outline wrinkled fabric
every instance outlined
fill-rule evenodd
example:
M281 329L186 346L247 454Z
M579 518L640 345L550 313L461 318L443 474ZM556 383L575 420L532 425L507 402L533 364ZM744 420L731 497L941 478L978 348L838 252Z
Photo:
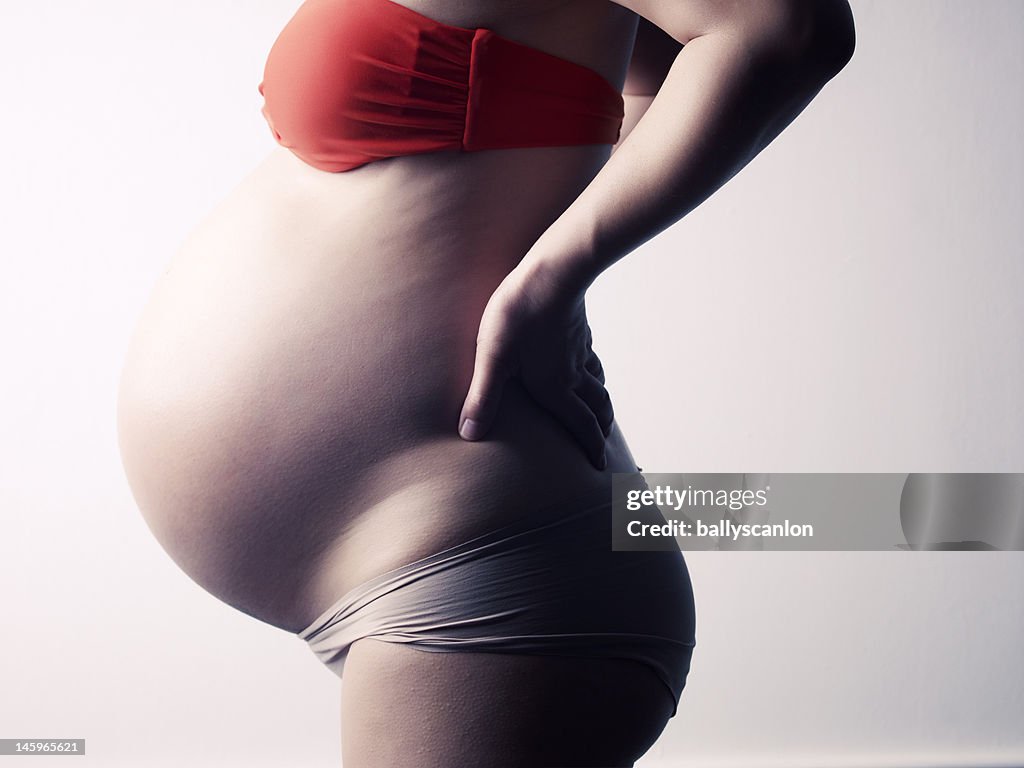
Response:
M390 0L306 0L284 28L271 48L258 90L264 98L263 113L276 140L309 165L329 172L343 172L383 158L451 149L469 151L502 148L616 143L624 114L622 94L594 70L501 37L486 29L470 29L442 24Z
M370 638L434 652L491 652L519 654L631 659L649 666L667 688L674 702L673 715L686 681L695 640L695 616L692 586L680 551L651 552L611 551L611 504L606 504L550 521L521 521L385 573L348 592L297 636L340 678L350 646L359 639Z

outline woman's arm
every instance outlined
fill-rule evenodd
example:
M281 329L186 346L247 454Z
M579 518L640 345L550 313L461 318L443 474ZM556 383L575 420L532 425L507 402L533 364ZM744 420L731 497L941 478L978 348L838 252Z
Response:
M586 289L604 269L687 214L739 171L780 133L852 56L854 41L852 16L846 0L616 0L658 26L682 45L648 111L589 185L539 239L494 293L481 319L473 378L460 419L460 435L477 440L485 434L497 410L503 381L518 375L531 395L575 436L597 467L604 466L604 439L610 432L612 415L599 364L592 353L583 300Z
M852 17L846 0L617 0L651 20L683 45L648 111L593 181L542 237L529 256L529 263L544 272L555 271L581 291L610 265L684 216L732 177L778 135L852 56L854 41Z
M639 18L632 55L623 90L624 109L625 113L618 142L613 148L613 152L618 149L649 107L660 88L682 46L678 41L646 19Z

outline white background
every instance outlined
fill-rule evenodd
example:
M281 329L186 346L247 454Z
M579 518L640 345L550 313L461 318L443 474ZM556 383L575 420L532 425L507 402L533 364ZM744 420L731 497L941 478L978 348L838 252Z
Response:
M131 329L153 283L189 230L271 149L256 89L269 46L298 3L291 0L181 0L173 3L56 1L0 5L0 136L2 411L0 426L0 738L87 738L86 765L338 766L338 682L297 639L225 607L179 572L145 528L121 473L114 422L117 377ZM853 62L770 148L703 207L607 272L591 292L590 314L621 422L644 469L676 472L915 471L1024 471L1024 198L1023 3L1010 0L857 0L858 48ZM698 648L679 714L642 765L977 765L1024 759L1024 556L1019 553L890 553L693 553L689 560L698 601Z

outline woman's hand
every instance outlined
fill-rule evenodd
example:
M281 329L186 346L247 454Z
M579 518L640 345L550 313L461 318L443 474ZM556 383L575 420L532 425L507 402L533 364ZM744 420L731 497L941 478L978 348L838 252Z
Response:
M510 378L517 377L528 393L574 437L596 468L606 467L605 440L611 430L614 416L601 364L591 347L591 332L586 318L583 292L569 289L548 270L524 260L502 282L491 297L483 313L477 337L475 362L472 380L459 420L459 433L466 440L474 441L485 437L496 416L504 383Z

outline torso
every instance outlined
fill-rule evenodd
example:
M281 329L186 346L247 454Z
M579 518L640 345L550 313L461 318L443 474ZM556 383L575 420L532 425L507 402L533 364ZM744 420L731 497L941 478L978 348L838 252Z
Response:
M607 499L611 473L636 467L619 431L612 432L605 473L594 470L569 435L512 382L505 388L499 420L487 441L464 443L455 430L470 379L479 317L493 289L590 180L609 156L607 145L459 153L448 152L393 158L340 174L318 172L279 146L196 228L159 281L135 331L122 378L118 417L122 458L139 508L161 544L191 577L217 597L266 622L297 633L347 590L372 576L466 540L524 514L566 514ZM590 67L621 88L632 45L635 16L609 1L581 0L557 4L539 1L405 0L402 4L450 25L484 28Z

